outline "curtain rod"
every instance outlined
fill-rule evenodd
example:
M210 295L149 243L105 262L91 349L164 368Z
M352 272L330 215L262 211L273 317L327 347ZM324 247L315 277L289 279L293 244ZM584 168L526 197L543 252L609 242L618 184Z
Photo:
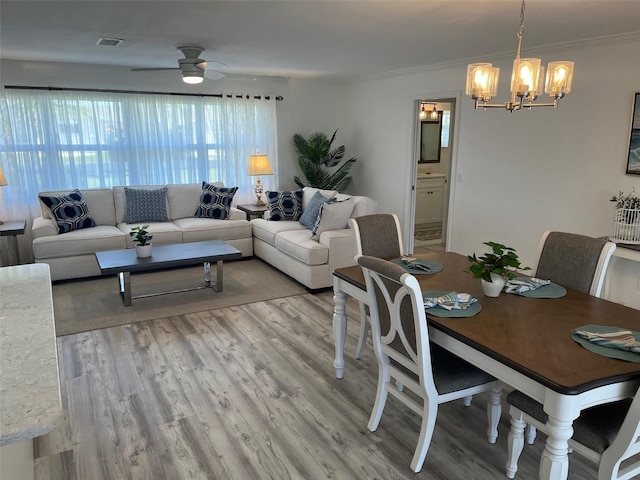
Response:
M164 92L142 91L122 90L100 89L71 88L55 87L19 86L13 85L6 85L5 89L43 90L56 91L70 91L83 92L106 93L133 94L169 95L176 96L187 96L210 97L224 98L251 99L251 98L259 100L263 99L267 100L271 100L272 96L267 95L234 94L205 94ZM273 96L276 101L281 101L285 99L281 96Z

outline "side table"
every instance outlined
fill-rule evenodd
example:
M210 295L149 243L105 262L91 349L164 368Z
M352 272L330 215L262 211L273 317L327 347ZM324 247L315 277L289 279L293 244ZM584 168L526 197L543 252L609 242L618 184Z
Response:
M0 225L0 236L8 236L7 240L9 247L8 266L20 264L19 251L17 239L17 235L21 235L25 233L26 221L24 220L20 220L16 221L7 221L1 224Z
M263 214L268 210L269 210L269 206L267 205L258 206L253 204L246 204L242 205L238 205L235 207L246 213L247 220L251 220L253 218L262 218Z

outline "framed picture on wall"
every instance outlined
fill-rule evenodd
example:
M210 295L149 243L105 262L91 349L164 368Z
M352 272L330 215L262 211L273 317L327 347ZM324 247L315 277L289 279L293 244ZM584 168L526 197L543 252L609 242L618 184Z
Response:
M626 171L627 174L640 175L640 93L636 93L634 97L634 103L630 134L629 149Z

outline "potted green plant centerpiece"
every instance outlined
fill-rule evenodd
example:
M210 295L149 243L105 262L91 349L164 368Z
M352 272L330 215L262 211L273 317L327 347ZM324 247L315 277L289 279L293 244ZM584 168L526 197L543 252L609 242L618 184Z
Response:
M138 258L147 258L151 256L152 245L150 242L154 235L150 235L147 230L149 228L149 224L136 227L132 227L129 233L132 238L133 236L133 242L135 243L136 253Z
M491 297L497 297L505 286L506 281L515 278L517 270L530 270L530 267L522 267L515 249L495 242L483 242L493 251L478 257L475 254L467 256L472 265L464 272L469 272L476 278L480 278L485 295Z

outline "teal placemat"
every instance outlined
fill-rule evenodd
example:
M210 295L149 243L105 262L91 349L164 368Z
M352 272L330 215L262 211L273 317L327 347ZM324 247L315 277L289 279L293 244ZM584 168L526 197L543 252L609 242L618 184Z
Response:
M558 298L562 297L566 295L566 289L562 286L551 282L550 284L542 286L536 289L514 294L532 298ZM523 281L527 278L522 277Z
M576 328L571 333L572 339L591 352L607 357L617 359L633 362L640 363L640 355L633 352L619 349L611 347L607 347L590 342L590 341L575 334L574 331L586 331L594 333L607 333L629 329L627 329L609 326L591 324ZM640 332L632 331L633 334L636 340L640 341Z
M456 309L448 310L439 306L424 309L428 315L440 317L453 318L457 318L470 317L475 315L481 311L481 306L479 302L475 302L465 309ZM437 298L450 292L444 291L423 291L422 294L423 298Z
M437 273L443 270L443 265L437 262L425 259L414 259L409 262L405 262L402 258L398 258L390 261L393 263L404 268L408 273L415 274L428 274Z

